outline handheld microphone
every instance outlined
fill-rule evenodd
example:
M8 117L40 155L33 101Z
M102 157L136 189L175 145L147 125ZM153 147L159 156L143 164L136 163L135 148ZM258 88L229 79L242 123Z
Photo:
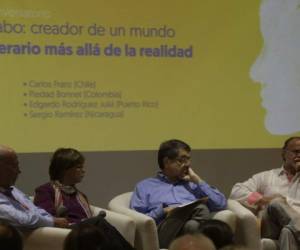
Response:
M106 212L104 210L100 210L97 216L104 218L106 217Z

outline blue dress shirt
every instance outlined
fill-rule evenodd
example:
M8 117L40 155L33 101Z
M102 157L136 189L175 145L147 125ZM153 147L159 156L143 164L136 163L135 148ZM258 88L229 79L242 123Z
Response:
M22 192L15 187L11 187L10 191L12 196L5 194L7 192L0 192L0 219L6 221L12 225L20 229L33 229L38 227L53 226L54 222L52 216L44 210L39 208L35 206L29 198Z
M135 210L151 217L155 220L157 224L163 220L165 215L163 209L164 207L181 205L203 197L208 197L207 205L210 211L213 212L225 209L227 205L227 201L224 195L220 191L204 182L197 184L182 180L175 183L170 182L165 175L164 176L160 171L156 177L145 179L137 184L131 199L130 207Z

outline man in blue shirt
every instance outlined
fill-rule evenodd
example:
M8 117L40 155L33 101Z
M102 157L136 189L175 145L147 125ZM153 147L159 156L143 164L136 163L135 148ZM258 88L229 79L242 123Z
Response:
M197 230L202 220L211 218L211 213L225 209L227 205L226 197L215 188L209 185L195 173L191 167L191 149L189 145L182 141L178 140L169 140L161 144L158 153L158 162L160 169L156 177L145 179L137 184L131 200L130 207L135 210L151 217L155 220L158 225L158 232L161 247L167 247L172 238L179 234L190 233ZM200 204L189 214L184 213L176 222L172 215L172 210L176 207L205 197L207 197L205 204ZM177 228L173 228L175 224ZM168 233L169 237L165 235Z
M0 146L0 219L5 221L21 230L31 229L48 226L67 227L69 222L64 218L58 218L54 217L46 212L46 211L35 206L29 198L22 192L14 186L18 176L21 172L19 168L19 164L17 156L13 149L6 146Z

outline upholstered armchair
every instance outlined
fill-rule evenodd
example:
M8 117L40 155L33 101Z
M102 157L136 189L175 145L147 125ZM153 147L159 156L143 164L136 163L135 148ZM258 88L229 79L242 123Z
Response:
M235 213L237 218L236 239L237 243L242 245L246 247L247 249L252 250L277 250L276 241L269 239L261 239L260 234L260 229L258 221L256 216L252 212L242 205L237 201L229 199L228 202L228 209Z
M130 217L134 220L136 224L136 228L135 241L134 245L137 250L159 250L159 244L156 225L155 221L150 217L129 208L129 205L132 194L132 192L128 192L117 196L110 201L108 206L110 210L126 215ZM224 210L217 213L213 218L221 220L229 224L233 231L235 233L236 223L236 217L234 213L228 210Z
M57 228L53 227L43 227L34 230L30 232L24 234L24 250L63 250L63 244L64 240L70 231L70 229ZM130 218L121 214L120 214L94 206L91 206L94 215L98 214L100 210L104 210L106 213L106 220L116 228L131 245L135 244L134 243L135 235L135 222Z

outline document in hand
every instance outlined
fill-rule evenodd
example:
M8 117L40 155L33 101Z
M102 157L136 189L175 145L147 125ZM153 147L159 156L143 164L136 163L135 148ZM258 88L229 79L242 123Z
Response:
M170 211L169 215L167 216L179 216L183 213L186 214L190 214L194 208L198 206L200 204L204 204L208 201L208 197L203 197L201 198L196 200L188 203L183 204L177 207Z

